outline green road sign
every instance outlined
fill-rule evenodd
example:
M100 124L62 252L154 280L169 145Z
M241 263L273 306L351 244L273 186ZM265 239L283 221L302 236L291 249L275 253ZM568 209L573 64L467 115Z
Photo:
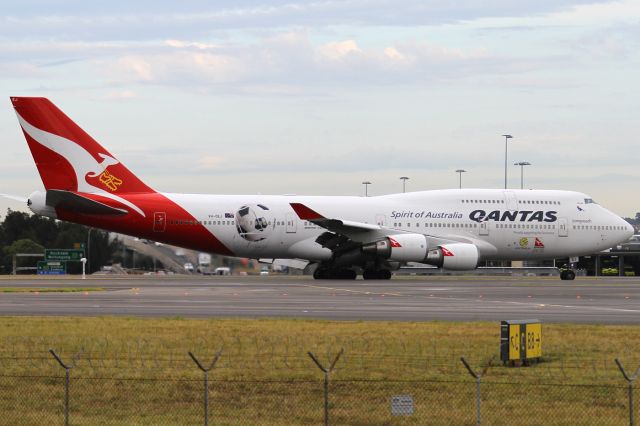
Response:
M45 249L45 260L50 261L80 261L80 259L84 257L84 250L78 249Z
M46 261L37 261L37 275L62 275L66 274L66 262Z

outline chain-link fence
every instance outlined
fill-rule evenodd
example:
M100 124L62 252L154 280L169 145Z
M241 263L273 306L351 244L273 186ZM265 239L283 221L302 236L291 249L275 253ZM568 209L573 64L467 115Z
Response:
M479 367L468 364L468 374L453 373L436 364L441 373L439 377L406 377L398 366L388 365L393 374L378 378L373 374L367 379L350 378L343 367L353 365L353 359L347 362L348 352L339 352L321 357L310 352L306 358L306 378L228 377L224 372L224 352L219 350L206 360L191 353L187 363L179 363L169 370L159 367L166 357L136 369L126 368L104 359L93 359L90 354L77 353L66 360L54 351L44 356L4 359L4 364L23 364L25 368L18 369L8 366L0 377L0 424L124 424L128 425L171 424L251 425L316 424L354 425L499 424L584 424L611 425L632 424L638 419L639 398L633 387L636 375L624 370L621 363L610 362L608 366L620 371L607 371L618 375L601 374L599 381L590 376L588 382L574 383L557 374L554 381L540 368L521 374L511 374L517 369L480 363ZM276 366L264 358L260 367L267 370ZM415 360L408 362L396 359L400 366L412 364ZM501 375L500 370L507 371L508 376Z

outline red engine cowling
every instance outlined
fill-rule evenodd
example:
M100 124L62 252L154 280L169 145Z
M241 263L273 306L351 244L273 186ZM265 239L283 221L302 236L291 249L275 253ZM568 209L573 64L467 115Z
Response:
M440 246L429 251L425 263L451 270L472 270L477 267L479 260L479 253L477 248L474 244L460 243L453 243Z

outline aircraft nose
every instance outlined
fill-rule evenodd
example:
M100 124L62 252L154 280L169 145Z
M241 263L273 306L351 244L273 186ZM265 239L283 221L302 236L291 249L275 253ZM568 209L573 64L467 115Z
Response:
M623 220L623 222L625 225L626 226L625 230L627 237L627 238L631 238L634 234L634 227L630 224L627 222Z

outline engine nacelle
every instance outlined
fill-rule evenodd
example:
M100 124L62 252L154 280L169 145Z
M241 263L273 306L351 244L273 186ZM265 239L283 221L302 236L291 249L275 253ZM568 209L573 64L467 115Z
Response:
M452 243L443 245L429 251L425 263L451 270L472 270L477 267L479 260L479 253L477 248L474 244L460 243Z
M428 252L428 243L426 237L421 234L398 234L387 237L382 240L376 242L363 245L362 249L363 253L373 254L390 260L402 262L424 262Z
M398 262L413 262L424 263L451 270L472 270L477 267L479 260L479 251L475 245L466 243L458 243L446 244L430 249L425 235L419 234L399 234L389 236L373 243L362 245L362 253L372 255Z

